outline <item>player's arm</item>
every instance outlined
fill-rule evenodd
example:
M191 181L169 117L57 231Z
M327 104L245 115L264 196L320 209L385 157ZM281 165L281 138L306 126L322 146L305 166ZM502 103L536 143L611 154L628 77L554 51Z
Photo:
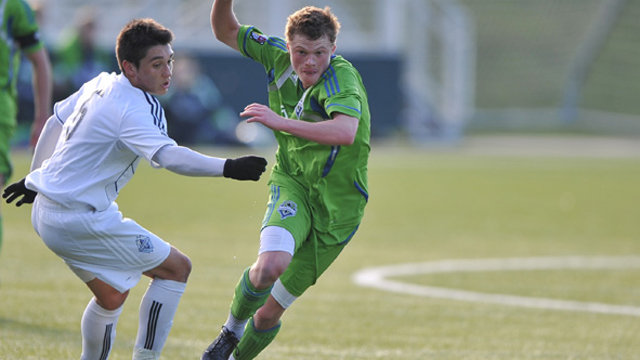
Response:
M159 165L177 174L188 176L200 176L217 177L222 176L238 180L251 180L255 181L259 180L260 176L266 169L267 162L264 158L253 156L247 156L234 159L225 159L208 156L183 146L173 145L166 145L159 149L154 155L152 160Z
M239 52L239 48L237 44L237 38L241 25L237 19L233 11L233 0L214 0L210 16L212 29L216 38L223 43Z
M272 111L269 107L261 104L254 103L247 106L240 115L247 118L247 123L258 122L273 130L285 132L323 145L346 146L350 145L354 142L358 127L359 121L357 118L341 113L332 113L334 114L332 119L320 122L311 122L288 119L281 116Z
M42 163L46 160L50 158L54 151L63 127L61 122L55 115L51 115L45 123L36 144L31 164L30 171L33 171L41 167Z
M44 160L49 159L53 153L58 139L62 130L62 124L55 115L51 115L45 123L34 150L30 171L40 168ZM19 207L24 204L30 204L34 202L37 192L26 188L26 177L19 181L8 186L4 190L2 196L8 204L17 199L16 204Z
M33 52L27 52L26 55L33 65L33 81L34 103L34 121L31 128L30 146L35 146L42 130L51 112L52 91L53 85L51 65L46 49L43 47Z

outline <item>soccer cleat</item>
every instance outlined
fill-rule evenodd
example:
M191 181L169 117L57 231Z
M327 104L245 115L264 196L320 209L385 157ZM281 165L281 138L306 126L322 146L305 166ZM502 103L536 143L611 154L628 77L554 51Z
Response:
M238 344L239 340L236 336L234 332L223 326L220 334L211 344L205 351L202 356L200 360L228 360L230 356Z

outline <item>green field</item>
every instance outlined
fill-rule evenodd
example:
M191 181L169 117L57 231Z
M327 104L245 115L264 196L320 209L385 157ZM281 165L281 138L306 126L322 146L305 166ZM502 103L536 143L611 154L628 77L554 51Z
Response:
M553 360L640 359L640 316L529 308L435 298L389 292L355 285L350 277L360 269L379 266L447 260L547 257L640 256L640 155L620 157L479 155L468 152L374 145L370 165L370 202L363 224L351 244L317 284L285 314L279 338L258 358L310 360L340 359ZM241 272L256 258L259 228L267 198L266 179L252 184L221 179L185 178L141 164L137 175L118 198L122 212L171 242L190 256L195 266L162 359L196 359L217 333L226 318L232 291ZM30 227L30 205L17 208L3 204L4 236L0 264L0 359L78 359L81 350L80 317L91 295L88 290L39 239ZM640 265L630 268L474 272L413 275L398 280L413 284L479 292L640 307ZM148 280L144 279L131 293L119 322L111 360L130 359L137 326L137 307ZM16 179L23 176L28 166L27 154L15 153ZM208 149L209 153L221 156L238 155L238 150Z

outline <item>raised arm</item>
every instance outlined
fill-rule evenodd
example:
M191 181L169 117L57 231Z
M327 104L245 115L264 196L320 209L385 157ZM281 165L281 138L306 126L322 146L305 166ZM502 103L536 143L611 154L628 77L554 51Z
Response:
M241 25L237 19L233 11L233 0L214 0L211 12L211 24L213 32L216 38L223 43L236 50L239 51L237 40L238 33Z

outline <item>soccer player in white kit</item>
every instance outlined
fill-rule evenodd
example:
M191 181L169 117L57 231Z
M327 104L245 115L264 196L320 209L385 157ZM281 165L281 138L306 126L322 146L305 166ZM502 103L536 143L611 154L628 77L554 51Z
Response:
M120 191L132 177L139 162L143 158L156 168L162 167L181 175L220 177L257 181L266 168L266 159L249 155L232 160L210 157L177 144L167 134L167 124L162 107L154 95L164 95L169 88L173 65L172 32L152 19L136 19L127 24L117 38L116 53L121 73L103 73L86 83L74 94L54 105L54 114L48 120L36 146L30 172L24 179L7 187L3 195L9 203L19 198L16 204L33 203L32 222L35 230L49 248L58 255L81 280L87 284L94 296L86 308L81 321L82 345L82 360L108 359L115 336L117 321L130 289L137 284L143 274L152 279L140 305L139 328L133 351L133 359L158 359L168 336L179 301L184 291L191 268L190 259L176 248L130 219L123 217L115 201Z

